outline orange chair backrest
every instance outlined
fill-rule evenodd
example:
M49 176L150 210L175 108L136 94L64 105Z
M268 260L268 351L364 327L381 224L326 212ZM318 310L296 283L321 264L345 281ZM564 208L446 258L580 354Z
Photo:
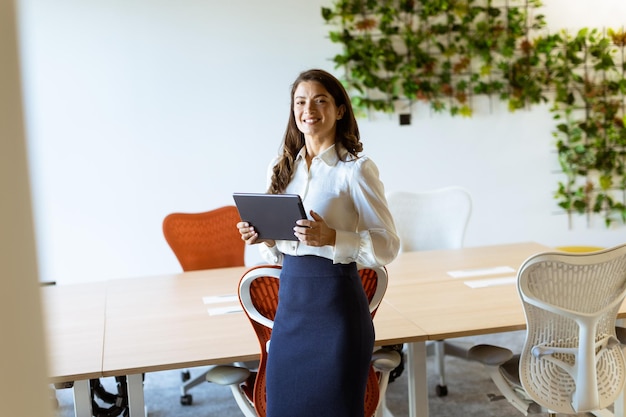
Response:
M252 387L253 391L247 394L252 398L258 417L266 417L266 371L267 353L266 346L271 337L272 329L261 324L253 320L250 320L258 339L261 352L261 357L254 386ZM276 313L278 302L279 279L272 276L263 276L254 280L250 286L250 296L253 302L254 307L265 317L273 321Z
M199 213L173 213L166 216L162 223L164 237L177 258L183 270L188 271L226 267L244 266L244 259L245 245L236 227L236 223L241 220L235 206L225 206L210 211Z
M251 318L246 306L242 303L244 311L250 320L259 342L261 353L261 358L253 387L247 386L243 387L245 393L253 402L258 417L265 417L266 413L265 378L267 355L266 345L271 338L272 329ZM269 320L273 321L275 316L278 303L279 280L278 276L262 275L255 278L249 285L249 297L255 310ZM378 377L373 367L370 366L366 389L365 404L365 416L374 416L379 400L379 392ZM359 269L359 272L367 298L371 302L376 292L378 284L378 275L374 269ZM256 269L265 268L274 268L280 271L280 266L274 265L262 265L251 268L246 274ZM373 318L378 308L373 308L372 313Z

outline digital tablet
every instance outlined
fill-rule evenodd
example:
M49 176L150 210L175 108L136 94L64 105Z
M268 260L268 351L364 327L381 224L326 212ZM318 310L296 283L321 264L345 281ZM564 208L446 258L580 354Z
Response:
M250 193L234 193L233 197L242 220L247 222L254 227L260 239L285 240L296 240L293 229L297 220L307 218L300 196L296 194L272 194Z

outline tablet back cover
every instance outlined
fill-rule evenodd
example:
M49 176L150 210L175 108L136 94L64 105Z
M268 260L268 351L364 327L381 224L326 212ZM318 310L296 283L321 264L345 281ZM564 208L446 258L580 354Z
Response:
M293 228L297 220L307 218L299 195L293 194L278 194L234 193L233 197L242 220L251 224L255 229L259 235L259 239L286 240L298 240L294 235Z

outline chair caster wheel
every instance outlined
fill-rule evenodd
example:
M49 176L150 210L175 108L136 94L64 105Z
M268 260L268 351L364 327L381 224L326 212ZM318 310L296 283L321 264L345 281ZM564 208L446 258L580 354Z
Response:
M193 400L191 394L187 394L180 397L180 401L181 405L186 406L192 405Z
M187 370L185 371L181 371L181 378L182 382L186 382L187 381L191 378L190 373L191 372Z
M447 386L437 385L436 388L436 395L439 397L447 396L448 392Z

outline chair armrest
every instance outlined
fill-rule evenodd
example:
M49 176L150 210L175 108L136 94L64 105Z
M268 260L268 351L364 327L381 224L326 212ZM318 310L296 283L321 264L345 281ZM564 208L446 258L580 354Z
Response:
M477 361L488 366L498 366L503 364L510 360L513 356L513 352L506 348L498 346L485 344L479 344L470 348L467 354L467 359Z
M447 340L443 341L444 347L444 351L446 356L451 356L456 357L467 360L471 358L468 357L470 350L475 346L472 342L460 341L456 341Z
M395 350L382 348L373 352L372 357L372 366L376 369L383 371L390 371L394 369L400 365L401 361L401 356L399 352Z
M228 365L220 365L214 367L207 372L206 377L207 382L215 383L221 385L228 385L239 384L246 380L249 376L250 372L247 368Z

